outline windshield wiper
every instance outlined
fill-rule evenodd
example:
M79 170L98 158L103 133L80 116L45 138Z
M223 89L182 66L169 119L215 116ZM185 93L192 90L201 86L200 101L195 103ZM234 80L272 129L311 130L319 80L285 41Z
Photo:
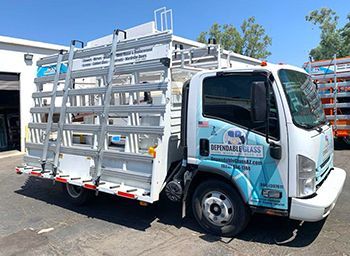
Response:
M300 126L307 129L311 129L315 128L315 126L305 123L299 123Z
M314 129L320 133L323 131L322 127L317 125L313 125L305 123L300 123L299 125L303 127L303 128L310 129Z

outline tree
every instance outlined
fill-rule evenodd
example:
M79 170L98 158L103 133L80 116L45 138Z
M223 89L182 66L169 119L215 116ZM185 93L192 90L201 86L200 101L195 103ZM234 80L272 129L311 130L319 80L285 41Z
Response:
M343 39L343 49L344 53L346 56L350 55L350 14L348 14L347 19L348 21L342 29L340 30L341 36Z
M306 20L318 26L321 31L320 42L318 46L310 51L310 56L315 60L328 59L333 58L335 53L338 57L342 57L350 55L350 15L348 15L348 23L342 28L338 29L338 22L339 18L333 10L329 8L321 8L321 9L312 11L306 16Z
M201 32L196 40L203 43L208 43L208 38L216 38L217 43L221 44L224 49L228 50L254 58L263 59L267 57L272 54L266 49L272 44L272 39L265 33L265 29L260 25L256 23L254 17L247 18L249 19L244 21L240 27L241 33L231 24L227 24L221 25L215 22L211 27L208 32Z

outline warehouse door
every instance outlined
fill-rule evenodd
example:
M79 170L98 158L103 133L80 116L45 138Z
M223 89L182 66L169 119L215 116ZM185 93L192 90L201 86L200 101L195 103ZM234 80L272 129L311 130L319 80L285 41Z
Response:
M19 74L15 73L10 73L0 72L0 151L15 150L20 150L20 106L19 91L20 87L19 80Z

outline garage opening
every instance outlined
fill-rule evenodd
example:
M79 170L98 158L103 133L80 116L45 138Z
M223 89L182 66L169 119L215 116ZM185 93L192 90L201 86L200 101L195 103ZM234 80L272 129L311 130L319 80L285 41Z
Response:
M15 73L10 73L0 72L0 151L16 150L20 150L20 96L19 92L20 87L19 82L19 74Z

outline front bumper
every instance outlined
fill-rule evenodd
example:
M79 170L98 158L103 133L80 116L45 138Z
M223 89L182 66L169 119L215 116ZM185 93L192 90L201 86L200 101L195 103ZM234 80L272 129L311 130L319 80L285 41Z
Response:
M316 192L316 194L314 197L305 199L301 198L292 198L291 202L290 217L292 219L314 222L322 219L327 216L334 207L337 200L342 190L346 177L346 172L342 169L335 167L329 174L326 179Z

